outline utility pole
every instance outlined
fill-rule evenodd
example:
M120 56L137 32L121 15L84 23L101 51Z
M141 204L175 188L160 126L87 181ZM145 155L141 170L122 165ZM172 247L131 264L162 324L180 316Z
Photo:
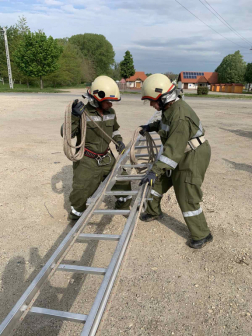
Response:
M9 82L10 89L13 89L13 84L12 75L10 59L9 52L7 36L6 28L3 27L2 31L4 32L5 49L6 51L7 66L8 70Z

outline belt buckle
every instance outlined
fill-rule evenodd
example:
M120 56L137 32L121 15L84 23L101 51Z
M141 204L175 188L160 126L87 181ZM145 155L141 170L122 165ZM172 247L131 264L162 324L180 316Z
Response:
M106 152L106 154L102 156L98 155L95 159L97 160L98 166L105 166L110 164L111 163L111 157L108 152L107 154ZM102 164L103 159L107 157L109 157L110 159L108 163Z

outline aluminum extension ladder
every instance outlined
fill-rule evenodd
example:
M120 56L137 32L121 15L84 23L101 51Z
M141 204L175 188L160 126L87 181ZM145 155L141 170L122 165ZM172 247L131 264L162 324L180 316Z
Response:
M88 207L81 217L76 223L38 274L4 320L0 326L0 335L5 336L9 336L14 334L18 326L24 319L27 314L40 315L46 316L52 318L77 322L84 324L81 334L81 336L90 336L95 335L104 311L121 263L134 228L139 216L139 205L149 192L148 188L140 187L139 190L127 191L111 191L112 188L116 181L129 181L140 180L143 175L121 175L123 169L128 168L132 170L135 167L150 167L150 164L143 163L135 166L128 163L130 150L128 146L125 152L116 165L114 171L107 177L94 194L88 201ZM34 306L35 301L39 295L43 285L47 281L52 277L54 273L60 271L87 274L94 274L98 276L103 276L103 280L97 293L90 311L88 315L50 309ZM86 242L91 240L100 241L105 240L118 242L108 268L100 268L72 265L62 263L73 245L77 242ZM103 234L86 234L82 232L92 216L97 214L102 215L129 215L121 235ZM134 203L131 210L104 210L99 208L105 196L114 195L136 196ZM139 152L135 157L144 158L149 156L145 153L140 153L148 146L140 144L146 141L144 137L138 136L135 149ZM149 123L158 118L160 114L156 113L149 121ZM162 145L158 144L159 151L158 156L160 156L162 151ZM160 141L160 137L154 137L154 141Z

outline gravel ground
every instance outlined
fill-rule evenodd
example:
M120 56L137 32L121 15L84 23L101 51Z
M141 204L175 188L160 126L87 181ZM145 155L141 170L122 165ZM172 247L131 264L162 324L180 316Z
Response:
M204 126L212 148L212 158L203 187L204 195L203 207L215 240L200 251L190 249L186 244L189 236L173 192L164 196L163 201L164 220L147 223L139 222L133 239L106 313L97 335L111 336L126 335L153 335L157 336L178 335L210 335L251 335L252 323L251 225L251 175L252 171L250 146L252 139L252 102L246 101L188 98L187 102L196 110ZM73 90L67 94L0 94L1 164L2 187L0 192L1 246L0 267L1 277L0 306L0 322L4 318L71 228L72 223L67 220L69 205L68 198L71 188L72 171L71 164L64 156L59 132L66 104L81 94L81 90ZM91 275L86 276L58 273L46 286L36 305L56 309L87 314L101 279ZM135 128L149 119L155 111L141 102L138 95L124 95L122 101L115 106L125 143L129 141ZM29 317L14 335L59 336L80 334L81 325L49 319ZM113 252L114 243L102 242L92 242L88 244L78 244L67 257L67 263L76 260L78 265L106 267ZM123 227L123 217L95 216L85 232L120 234ZM113 207L114 200L109 197L104 206Z

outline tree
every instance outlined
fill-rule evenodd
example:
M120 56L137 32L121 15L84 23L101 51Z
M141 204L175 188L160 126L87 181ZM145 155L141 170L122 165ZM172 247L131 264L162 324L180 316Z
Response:
M80 34L70 37L68 41L72 44L78 46L82 53L85 58L93 62L96 74L96 76L103 75L110 75L111 67L114 63L114 59L115 53L111 44L103 35L97 34L86 33L84 34Z
M14 61L14 56L15 51L19 45L25 33L29 32L29 28L27 24L26 18L22 16L23 17L20 17L16 25L8 27L7 28L7 34L9 50L11 65L13 81L20 81L25 79L24 75L22 74L16 65ZM3 34L0 34L0 76L7 80L8 76L8 73L6 57L5 49L4 38ZM3 28L1 27L0 27L1 30Z
M230 54L225 57L224 58L221 63L216 69L215 71L218 72L219 82L222 83L243 83L244 81L244 76L246 69L246 64L244 60L243 62L243 56L241 55L239 50L234 53L235 54Z
M244 77L245 81L249 84L248 86L248 90L249 92L250 88L252 81L252 63L248 63L246 69L245 75Z
M33 33L29 32L25 34L14 54L14 59L16 64L20 70L27 76L36 77L40 77L40 86L43 90L43 82L42 77L51 73L58 69L58 60L63 49L51 36L47 37L44 32L40 31Z
M120 81L121 79L121 74L120 63L115 62L114 65L114 66L111 70L111 77L116 81Z
M148 77L153 74L151 73L146 73L146 76Z
M177 74L172 73L174 72L166 72L165 75L172 81L177 80L179 75Z
M49 75L43 79L50 85L57 86L66 85L64 86L79 84L86 81L91 81L94 79L95 75L93 64L84 58L81 52L77 46L57 40L60 45L63 45L63 51L60 57L58 62L60 67L55 71Z
M133 60L133 58L130 52L126 50L123 61L120 62L121 73L120 71L120 73L122 78L126 79L134 75L135 74L135 70Z

